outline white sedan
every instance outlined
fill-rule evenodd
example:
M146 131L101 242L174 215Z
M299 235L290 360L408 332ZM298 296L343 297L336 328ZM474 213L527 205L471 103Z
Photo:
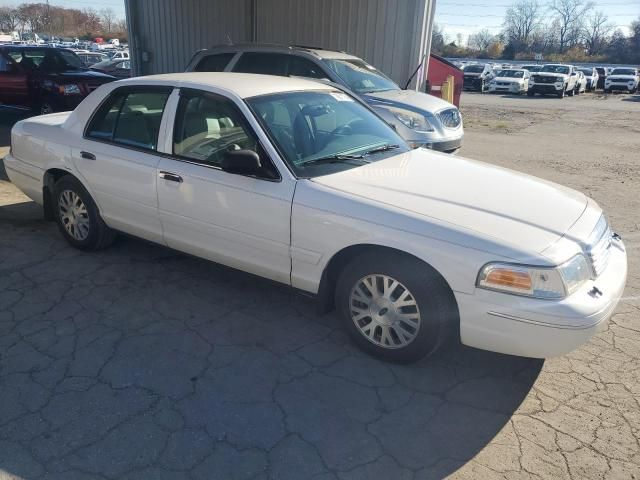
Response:
M515 355L542 357L561 355L584 343L608 322L624 289L627 267L625 248L594 201L579 192L492 165L421 149L413 150L362 101L332 86L301 79L228 73L187 73L136 78L104 85L87 97L75 111L25 119L13 127L11 152L4 163L11 180L42 207L72 246L89 251L107 247L118 230L316 294L325 309L335 306L354 340L369 352L393 361L413 361L438 349L452 332L466 345Z

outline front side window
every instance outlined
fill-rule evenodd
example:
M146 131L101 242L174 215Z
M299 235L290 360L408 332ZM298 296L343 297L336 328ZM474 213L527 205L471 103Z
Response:
M288 54L271 53L253 52L243 53L233 69L234 72L260 74L282 76L287 76L287 70Z
M174 130L173 151L174 155L205 165L220 168L226 152L236 150L250 150L259 154L261 165L261 169L257 176L264 178L273 179L279 178L279 174L260 145L256 137L245 120L244 116L230 100L221 96L205 92L190 90L182 90L181 96L176 115Z
M355 167L409 150L404 141L382 120L367 108L345 93L338 91L302 91L265 95L251 98L247 101L285 160L296 175L300 177L313 177Z
M101 105L88 126L86 133L88 137L106 141L110 141L120 145L156 151L158 136L165 105L172 88L158 88L148 90L138 89L130 91L124 90L114 92L108 100Z
M224 71L226 67L235 54L236 53L219 53L221 54L208 55L203 58L197 65L195 68L195 71L202 72L220 72Z
M362 94L391 90L399 90L398 85L385 76L374 67L359 59L323 59L324 63L343 80L345 84L351 91Z

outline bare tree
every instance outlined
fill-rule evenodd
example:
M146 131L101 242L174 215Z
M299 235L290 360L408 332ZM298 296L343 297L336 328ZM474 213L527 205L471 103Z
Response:
M102 24L104 28L105 32L110 33L113 29L114 25L116 21L116 15L113 9L109 8L105 8L100 11L100 16Z
M0 30L5 32L10 33L17 30L20 24L20 17L19 13L17 9L12 7L5 6L0 8Z
M503 25L505 40L519 50L528 47L530 43L531 37L538 25L540 20L541 8L537 0L517 0L507 9Z
M592 15L588 16L583 27L583 35L586 46L589 55L594 55L600 53L604 47L606 40L610 35L614 27L612 24L608 23L608 18L604 12L600 11L595 11Z
M569 46L574 45L579 38L582 30L583 20L585 15L594 5L591 1L581 0L552 0L548 8L554 13L558 22L558 31L559 49L562 54Z
M445 46L446 40L443 28L438 24L434 22L432 32L432 38L431 47L434 52L438 53L442 53Z
M488 48L496 39L495 35L491 33L488 29L483 29L469 36L468 43L469 48L480 51L486 51Z

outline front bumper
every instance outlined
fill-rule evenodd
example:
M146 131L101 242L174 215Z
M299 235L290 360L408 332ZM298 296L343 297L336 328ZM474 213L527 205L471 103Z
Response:
M529 86L529 91L530 92L541 94L559 94L565 88L564 84L560 86L553 84L547 84L537 83Z
M614 91L624 91L631 92L637 87L634 85L630 85L627 83L613 83L609 84L605 83L604 89Z
M586 283L581 290L560 301L541 300L478 289L472 294L456 293L460 317L460 330L462 344L495 352L534 358L548 358L565 354L585 343L594 335L605 328L623 293L627 272L627 256L623 241L617 240L612 243L608 266L599 277ZM602 295L590 294L595 286Z
M494 84L489 84L488 92L492 93L512 93L516 94L520 93L525 92L524 84L513 83L508 85Z
M447 140L430 141L418 140L408 141L409 145L413 148L425 148L433 150L447 153L451 153L461 148L462 144L462 135L458 138Z

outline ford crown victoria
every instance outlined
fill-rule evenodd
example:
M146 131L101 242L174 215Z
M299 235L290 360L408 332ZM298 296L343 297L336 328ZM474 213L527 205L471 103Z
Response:
M332 86L303 79L228 73L184 73L136 78L107 84L95 91L72 112L46 115L21 121L12 129L12 148L4 163L11 180L36 202L43 205L46 217L56 221L63 236L75 247L89 251L107 247L119 231L280 282L316 295L324 309L336 308L355 341L365 350L391 361L413 361L438 349L450 334L458 335L464 344L497 352L534 357L558 356L579 346L607 324L624 289L627 267L625 247L596 203L582 193L495 166L424 149L411 149L392 128L359 99Z

